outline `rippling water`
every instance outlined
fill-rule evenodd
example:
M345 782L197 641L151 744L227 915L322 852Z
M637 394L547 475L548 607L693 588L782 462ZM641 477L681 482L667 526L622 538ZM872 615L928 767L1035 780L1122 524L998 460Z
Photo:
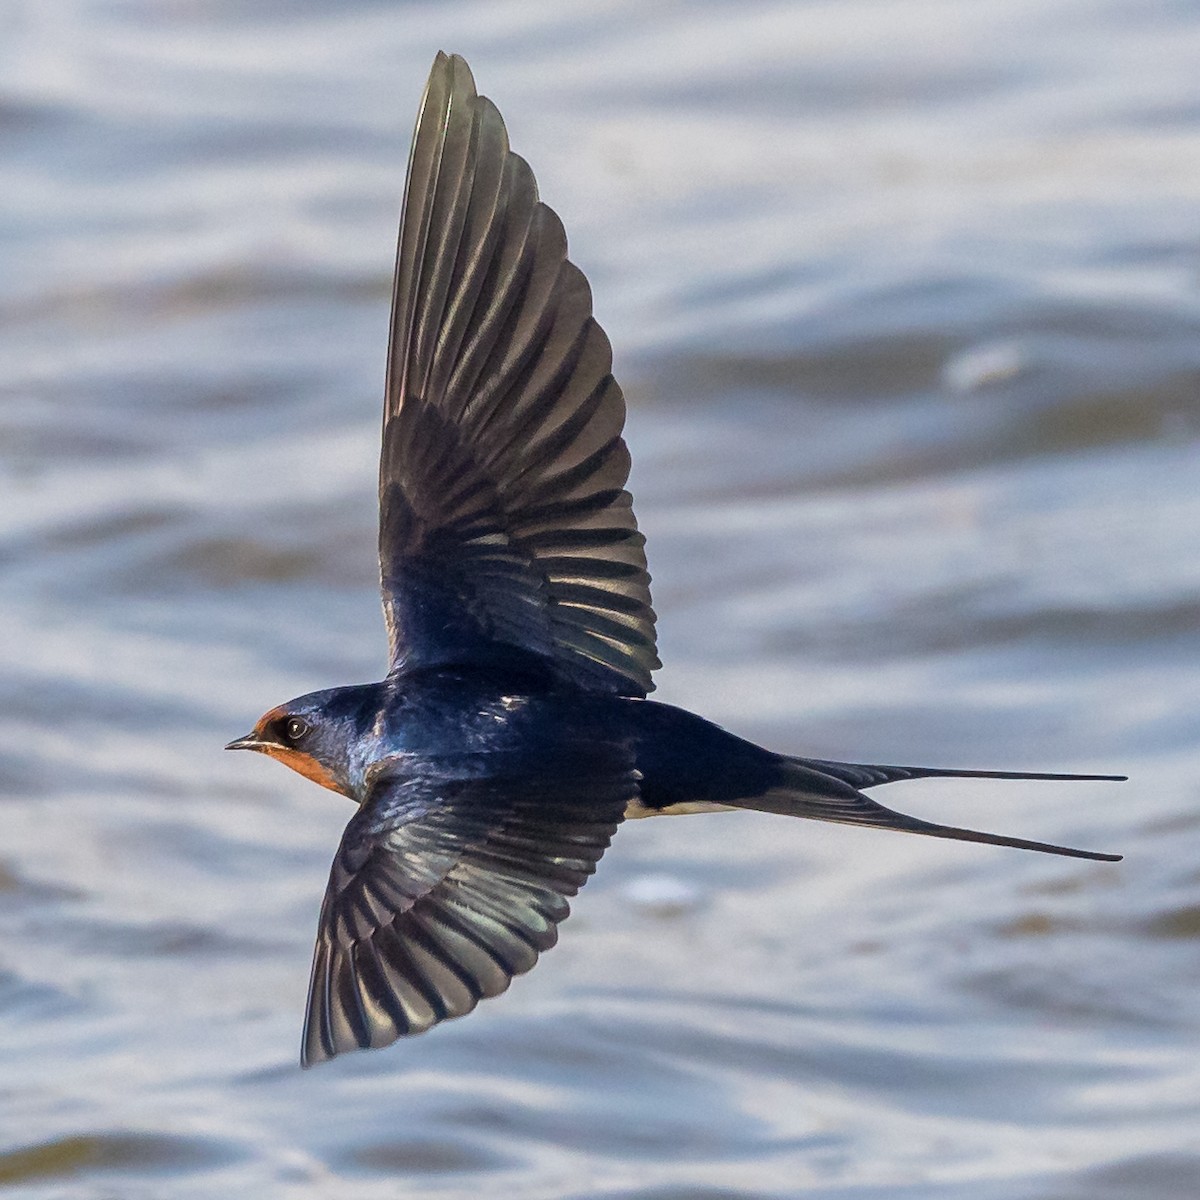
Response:
M28 1197L616 1197L662 1200L810 1196L930 1200L1194 1200L1200 1187L1200 226L1200 11L1178 3L647 3L229 4L214 0L13 0L0 16L0 1185ZM931 782L896 788L890 798L922 815L1128 854L1111 867L744 814L640 823L622 831L551 956L505 997L425 1038L302 1074L295 1063L313 925L346 806L276 766L220 753L268 705L313 687L377 677L384 654L373 563L375 462L392 244L414 104L436 48L465 53L565 222L617 352L666 664L658 694L781 748L829 757L993 767L1129 771L1126 786Z

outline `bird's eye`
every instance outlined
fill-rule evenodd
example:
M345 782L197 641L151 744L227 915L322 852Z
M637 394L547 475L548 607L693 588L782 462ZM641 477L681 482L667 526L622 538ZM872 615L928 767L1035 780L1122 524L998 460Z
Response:
M292 742L298 742L309 732L310 726L304 719L293 716L287 720L284 728L284 732L287 739Z

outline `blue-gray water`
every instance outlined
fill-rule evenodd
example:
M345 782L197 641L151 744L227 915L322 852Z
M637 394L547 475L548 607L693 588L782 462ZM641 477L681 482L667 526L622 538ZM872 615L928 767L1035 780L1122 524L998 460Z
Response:
M11 0L0 12L0 1187L31 1198L513 1196L531 1200L842 1197L864 1200L1194 1200L1200 1189L1200 12L1193 3L738 2L230 4L221 0ZM410 126L433 53L464 52L564 220L629 396L635 499L649 543L664 662L658 694L784 749L830 757L1003 768L1128 770L1128 785L931 782L891 788L885 798L920 815L1127 854L1116 867L743 814L642 822L622 830L551 954L504 997L418 1040L302 1074L295 1064L315 914L348 806L295 775L219 749L271 704L319 686L378 677L385 652L375 584L375 463L391 258Z

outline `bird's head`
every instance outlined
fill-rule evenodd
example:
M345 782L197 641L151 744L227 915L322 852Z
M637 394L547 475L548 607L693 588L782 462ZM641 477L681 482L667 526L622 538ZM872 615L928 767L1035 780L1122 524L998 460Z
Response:
M271 709L260 718L250 733L229 743L225 748L253 750L273 758L320 785L345 795L351 795L349 743L353 730L347 716L333 700L333 692L318 692L295 699Z

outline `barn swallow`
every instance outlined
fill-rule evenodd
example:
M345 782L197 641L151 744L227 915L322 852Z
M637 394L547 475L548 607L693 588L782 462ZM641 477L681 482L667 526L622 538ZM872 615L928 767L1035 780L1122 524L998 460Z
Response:
M624 395L612 376L609 340L592 316L590 285L568 257L563 225L539 196L529 165L512 151L497 107L478 94L464 59L438 53L421 103L408 164L393 288L379 484L381 587L391 658L381 682L315 691L272 709L228 748L258 751L355 802L321 908L303 1038L304 1066L352 1049L382 1046L472 1010L480 999L498 994L556 941L558 927L624 818L723 809L746 809L1108 861L1116 856L940 825L889 810L863 793L879 784L926 777L1017 779L1120 779L1124 776L1067 775L850 764L774 754L682 709L647 699L658 660L645 554L628 493Z

